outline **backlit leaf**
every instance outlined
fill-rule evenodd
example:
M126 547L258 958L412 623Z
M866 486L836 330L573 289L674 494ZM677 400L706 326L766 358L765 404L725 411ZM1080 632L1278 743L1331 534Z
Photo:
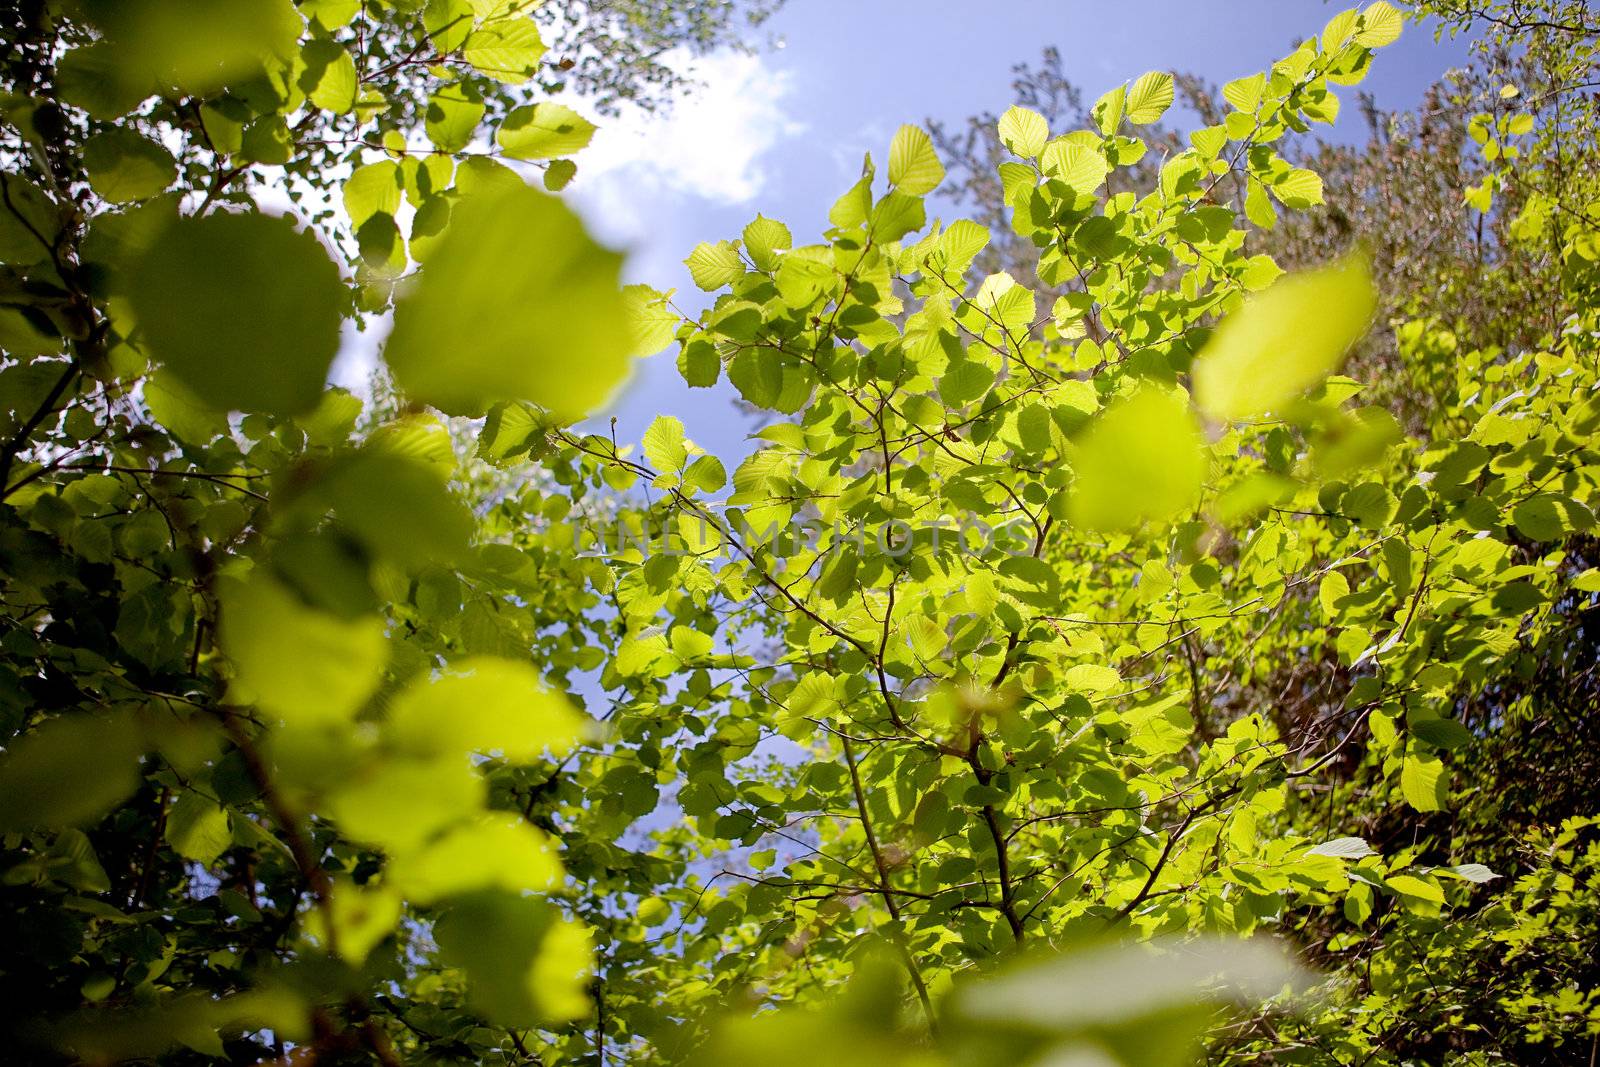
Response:
M136 724L129 715L69 714L47 720L33 730L9 742L0 758L0 830L19 831L40 827L87 826L134 792L140 780L139 758L144 747Z
M595 244L574 214L559 201L523 186L472 197L456 206L448 232L430 253L420 283L397 303L394 329L383 352L400 385L414 396L452 414L483 412L493 401L519 399L538 403L565 417L577 418L604 402L627 372L632 341L619 283L621 257Z
M513 84L525 82L537 72L540 61L547 50L539 34L536 24L530 19L522 18L489 22L471 32L464 42L462 55L466 62L481 73L498 81Z
M1135 81L1128 92L1126 104L1126 116L1133 124L1146 125L1157 122L1174 101L1174 81L1171 74L1164 72L1148 72Z
M1037 111L1018 105L1012 105L999 120L999 135L1002 143L1015 154L1027 158L1033 158L1039 155L1049 138L1049 129L1046 121Z
M127 203L158 195L177 178L176 162L164 147L126 128L111 128L89 139L84 146L84 165L92 188L101 196L114 203Z
M902 125L896 133L891 145L888 170L890 183L901 192L910 196L921 196L933 191L944 177L944 169L938 158L929 135L917 126Z
M1367 266L1363 258L1350 258L1327 268L1282 277L1264 291L1248 297L1242 307L1225 317L1192 367L1196 402L1201 409L1218 418L1241 419L1274 410L1323 379L1340 363L1347 350L1366 332L1376 301Z
M595 125L565 105L549 102L542 102L515 109L505 117L495 137L507 156L517 159L536 160L571 155L588 145L596 130Z
M389 730L397 746L418 756L445 755L455 752L498 753L508 759L528 762L547 752L563 754L587 733L587 721L564 695L549 690L532 667L515 661L475 656L459 663L435 679L414 681L390 704Z
M295 231L289 221L258 214L218 214L180 219L155 238L129 276L129 298L151 353L202 400L218 408L285 414L304 413L315 407L338 345L344 290L336 267L314 235Z
M311 608L265 574L256 573L243 580L229 578L222 587L221 644L235 670L240 698L294 723L344 720L355 713L377 686L388 651L382 621L375 617L348 620Z
M1071 500L1071 521L1084 528L1105 530L1131 527L1143 521L1168 519L1195 504L1207 466L1199 430L1182 395L1149 385L1129 398L1115 403L1100 414L1071 452L1075 477Z

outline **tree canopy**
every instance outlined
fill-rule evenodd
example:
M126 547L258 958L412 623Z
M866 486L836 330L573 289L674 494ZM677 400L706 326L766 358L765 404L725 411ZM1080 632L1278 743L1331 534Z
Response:
M1019 104L960 131L902 125L808 235L764 215L687 251L697 301L620 280L622 264L560 196L604 116L628 101L665 103L683 77L661 52L736 43L774 4L479 0L35 0L6 8L0 90L0 1039L27 1063L983 1064L1561 1064L1591 1058L1599 1036L1600 814L1594 807L1600 408L1594 12L1566 0L1375 3L1336 14L1272 64L1220 86L1157 70L1083 97L1055 63L1019 75ZM691 388L727 383L758 420L748 457L712 456L668 413L634 443L602 431L611 398L637 358L672 359ZM1370 145L1318 143L1382 52L1422 17L1476 40L1473 63L1410 115L1369 114ZM363 396L326 384L335 357L361 330L381 336L382 371ZM977 219L930 217L956 201Z

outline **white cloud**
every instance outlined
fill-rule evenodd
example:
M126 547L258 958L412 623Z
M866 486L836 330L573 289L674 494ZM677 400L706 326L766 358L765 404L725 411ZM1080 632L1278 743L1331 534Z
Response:
M635 110L599 122L599 129L589 147L574 158L580 168L570 195L600 234L611 241L637 245L659 227L662 211L673 199L696 199L720 206L750 203L764 192L771 173L763 157L779 142L797 135L804 129L784 108L793 86L788 72L770 70L761 56L718 51L695 59L682 54L669 61L699 85L690 93L676 100L665 113L652 115Z
M793 88L790 73L768 69L759 55L722 51L697 58L681 52L667 55L666 61L696 84L691 91L676 98L666 110L652 114L633 108L613 117L596 116L597 132L589 145L573 157L579 173L565 195L603 242L629 250L626 275L658 284L676 272L687 249L686 235L669 224L685 225L697 206L738 206L764 195L771 172L764 158L771 148L804 130L784 108ZM369 318L366 330L346 329L332 381L364 395L391 319L385 315ZM280 182L268 181L253 191L260 206L275 213L303 213L288 198ZM542 184L540 170L506 160L535 186ZM482 131L474 151L493 150L488 131ZM593 112L582 99L563 99L584 114ZM409 205L402 206L401 229L409 229ZM335 198L329 206L343 212Z

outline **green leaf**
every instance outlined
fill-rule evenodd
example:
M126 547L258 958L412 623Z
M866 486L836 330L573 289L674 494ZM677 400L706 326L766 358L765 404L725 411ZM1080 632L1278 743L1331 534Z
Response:
M1093 107L1092 112L1097 127L1103 135L1110 136L1115 132L1125 114L1128 93L1126 84L1117 86L1100 97Z
M228 430L228 420L226 414L204 403L169 372L161 369L145 380L143 387L143 398L151 414L162 427L186 444L205 445Z
M997 323L1013 335L1025 336L1038 310L1032 290L1016 283L1010 274L1002 271L986 277L971 302L984 311Z
M1347 42L1355 31L1358 14L1354 9L1348 9L1337 14L1328 20L1319 38L1320 47L1325 52L1334 53Z
M479 93L468 83L461 82L442 86L430 96L425 115L425 131L431 143L443 152L459 152L470 144L486 109Z
M129 300L148 349L179 380L205 402L222 409L289 414L305 413L316 406L339 341L345 295L339 272L317 239L308 232L296 232L288 220L257 214L218 214L178 219L152 242L128 276Z
M186 790L180 794L167 813L165 837L175 852L204 866L210 866L233 844L233 838L229 813L212 799L192 790Z
M393 867L395 883L411 901L427 905L475 891L495 889L516 893L551 890L559 884L563 872L550 839L519 816L494 813L453 829L422 849L396 857Z
M466 973L468 999L476 1012L501 1026L526 1027L549 1021L581 1016L589 1010L585 991L591 956L587 936L543 901L502 893L481 893L454 903L437 923L435 934L443 959Z
M527 184L516 172L506 165L483 155L470 155L462 161L456 171L456 190L464 196L474 198L521 188Z
M1042 404L1031 404L1021 409L1017 416L1017 428L1019 439L1027 451L1035 455L1041 455L1048 451L1053 443L1052 422L1048 408Z
M1341 512L1366 529L1377 529L1387 524L1393 516L1397 507L1397 498L1384 484L1375 481L1362 483L1348 491L1340 501Z
M721 241L713 243L702 242L695 247L685 261L693 281L702 290L710 292L730 284L743 275L745 267L737 249L730 241Z
M1384 0L1380 0L1363 9L1358 20L1360 27L1355 36L1356 43L1366 48L1379 48L1394 43L1401 35L1405 19L1400 11Z
M227 97L202 104L200 108L201 125L205 140L216 152L227 155L242 151L244 126L249 117L249 110L238 101Z
M1147 125L1157 122L1174 101L1174 80L1169 72L1148 72L1135 81L1128 93L1126 107L1127 118L1134 124Z
M463 44L462 55L468 64L490 78L509 84L519 84L533 77L547 49L540 37L537 26L530 18L489 22L471 32Z
M558 192L565 188L577 174L577 166L573 161L566 159L557 159L551 161L545 169L543 184L547 191Z
M1012 105L999 120L998 131L1002 144L1018 156L1031 159L1037 157L1043 150L1049 138L1049 127L1044 117L1034 110L1018 105Z
M61 882L84 893L102 894L111 892L111 883L87 835L77 828L68 828L59 831L44 857L50 868L52 880ZM119 919L121 914L110 909ZM86 989L85 996L91 996Z
M888 172L890 184L907 196L922 196L933 191L944 177L945 171L938 158L928 134L916 126L902 125L894 136L890 150Z
M44 827L89 826L135 791L141 778L139 760L144 747L137 725L130 715L69 714L50 719L8 743L0 759L0 830L8 832Z
M391 756L374 762L356 775L341 776L327 806L343 833L354 839L394 852L421 853L427 841L452 825L459 825L482 810L487 794L486 783L473 767L466 751L430 759Z
M301 13L323 30L331 31L349 24L360 9L360 0L300 0L299 6Z
M304 916L308 934L321 945L336 942L339 955L358 967L376 946L394 930L402 916L403 904L400 894L391 886L369 883L360 886L343 879L337 881L322 907L312 909ZM330 939L326 926L331 917L334 937Z
M1424 718L1410 722L1409 729L1414 736L1430 745L1445 749L1454 749L1472 742L1474 738L1471 732L1457 720L1444 718Z
M1297 168L1291 170L1273 183L1270 187L1273 194L1289 208L1299 210L1322 204L1324 200L1322 178L1315 172L1307 169Z
M1247 180L1247 188L1245 204L1245 212L1249 221L1264 229L1273 229L1277 220L1277 213L1263 183L1251 175Z
M721 490L727 482L726 471L721 461L714 456L706 455L696 459L684 473L684 484L707 493L713 493Z
M472 5L466 0L428 0L423 16L424 26L429 36L441 53L451 53L461 48L472 34L475 19Z
M328 39L314 38L306 44L301 56L306 68L300 79L301 87L315 106L337 114L346 114L354 109L358 85L357 73L354 58L343 45Z
M394 216L398 213L404 189L404 184L400 165L388 159L356 168L343 186L343 203L353 225L358 228L375 214Z
M56 66L56 85L62 101L87 111L93 118L108 122L120 118L133 110L157 89L154 78L146 74L141 77L128 68L125 49L108 40L72 48L62 54Z
M1441 888L1435 883L1415 876L1402 874L1388 876L1384 881L1388 888L1400 894L1440 904L1444 904L1444 896Z
M1265 74L1258 73L1235 80L1224 85L1222 92L1225 102L1238 111L1251 114L1259 107L1266 85Z
M836 227L842 230L851 230L859 227L866 222L871 210L872 202L871 177L863 177L835 201L829 211L829 220Z
M948 227L940 237L937 248L948 260L940 266L947 270L961 272L967 270L977 255L988 245L990 234L986 227L968 220L957 220Z
M1501 876L1482 863L1467 863L1439 869L1474 884L1485 884Z
M941 659L948 646L948 638L945 630L936 619L925 616L915 616L905 623L905 632L912 652L922 664L931 664Z
M89 139L83 146L83 164L91 186L98 195L113 203L129 203L157 195L170 186L177 176L176 162L165 148L128 129L118 127L106 130Z
M347 533L354 535L375 558L399 566L419 566L432 562L445 563L463 556L475 524L472 513L449 493L438 469L420 457L404 454L405 445L375 434L369 448L341 457L323 476L309 495L310 506L317 511L331 510Z
M680 352L678 362L680 372L688 386L695 388L705 388L715 385L719 378L722 364L714 346L705 342L685 344Z
M479 657L462 660L436 678L414 681L393 700L389 710L387 732L400 751L419 757L497 753L515 762L531 762L546 752L562 756L588 734L589 724L566 697L545 687L537 671L527 664L505 659Z
M728 379L744 398L759 408L770 408L776 404L784 386L784 373L774 355L759 349L748 349L734 356L728 366Z
M304 23L291 0L210 0L206 3L112 3L95 5L94 10L105 38L124 50L124 61L136 55L138 66L153 73L157 79L197 96L204 96L234 80L261 74L267 65L294 61Z
M531 160L550 159L575 153L588 145L596 130L595 125L564 104L541 102L517 108L507 115L497 132L496 139L507 156L517 159Z
M293 150L292 139L285 119L280 115L261 116L244 127L241 139L240 153L247 161L268 165L280 166L288 162Z
M680 321L668 303L672 293L661 293L645 285L633 284L624 287L622 293L633 335L633 354L640 356L649 356L658 353L672 341Z
M1058 139L1047 144L1041 155L1041 165L1046 175L1063 181L1079 194L1091 194L1104 183L1110 169L1105 157L1093 148L1071 141Z
M952 408L961 407L983 396L994 382L995 374L989 367L975 360L962 359L950 363L939 383L939 394L947 406Z
M1552 493L1538 493L1518 503L1512 510L1512 521L1519 533L1533 541L1557 541L1591 528L1595 521L1592 511L1583 504L1568 497Z
M1108 666L1093 664L1081 664L1068 669L1063 679L1070 690L1085 691L1098 694L1111 691L1121 684L1121 676L1116 670Z
M792 248L792 237L788 228L781 222L760 215L745 227L742 236L745 248L758 270L769 271L776 269L780 257L778 253Z
M870 231L872 238L880 244L898 241L908 233L920 229L926 222L925 208L921 199L896 190L890 192L874 206L870 216Z
M643 449L648 459L658 472L675 472L681 469L688 458L684 440L684 428L681 421L672 416L662 415L656 417L643 437Z
M1349 860L1361 859L1376 853L1362 837L1341 837L1316 846L1308 850L1308 855L1325 856Z
M1443 763L1435 757L1409 753L1404 758L1401 774L1401 785L1403 798L1416 810L1426 812L1444 810L1448 799L1448 784Z
M466 198L455 207L448 232L431 251L419 285L397 303L394 328L384 354L400 385L416 398L452 414L482 413L494 401L518 399L540 404L562 417L578 418L603 402L627 373L632 340L627 311L618 282L622 257L595 244L574 214L558 200L521 185Z
M1239 419L1273 411L1317 383L1340 364L1347 350L1365 333L1377 302L1365 259L1354 256L1327 268L1282 277L1263 292L1251 295L1239 309L1223 319L1192 369L1197 405L1213 417Z
M1087 1065L1113 1062L1178 1064L1186 1061L1189 1036L1173 1021L1185 1009L1226 989L1233 998L1265 999L1303 976L1286 954L1266 941L1223 941L1199 939L1176 945L1104 944L1046 957L1041 961L1014 968L959 989L951 1009L979 1028L1058 1034L1115 1032L1113 1028L1134 1024L1149 1029L1174 1030L1181 1053L1159 1058L1112 1061L1100 1056L1078 1061Z
M1181 394L1148 385L1129 398L1114 403L1099 414L1072 451L1073 484L1069 513L1074 524L1087 529L1106 530L1128 528L1149 520L1164 520L1190 508L1197 501L1207 464L1198 427Z
M0 262L24 266L42 261L50 257L55 237L60 227L56 205L37 185L17 175L0 172L0 203L6 206L7 210L0 210Z
M347 721L376 689L389 652L382 621L374 616L346 620L308 606L271 578L258 572L243 580L233 577L222 582L220 642L234 668L235 700L255 704L293 724Z

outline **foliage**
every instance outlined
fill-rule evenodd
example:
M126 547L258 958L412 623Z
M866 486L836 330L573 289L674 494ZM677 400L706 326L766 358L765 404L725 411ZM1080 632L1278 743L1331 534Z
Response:
M1325 202L1330 185L1291 147L1402 31L1389 3L1342 13L1268 69L1228 83L1204 125L1182 137L1162 126L1188 81L1154 71L1112 88L1070 122L1025 101L994 121L998 200L983 222L928 220L948 138L907 125L837 201L813 244L770 217L692 249L685 264L710 306L685 317L667 294L618 284L619 262L556 197L594 125L560 101L540 25L645 25L583 85L605 100L662 37L707 46L735 7L226 0L204 5L60 3L8 14L0 306L1 645L0 862L7 1042L37 1060L204 1062L727 1062L1184 1064L1202 1043L1218 1062L1411 1062L1447 1049L1497 1063L1592 1034L1593 828L1548 804L1497 802L1491 778L1554 707L1581 723L1591 664L1600 405L1588 217L1557 228L1569 195L1516 198L1527 156L1483 152L1509 247L1559 240L1527 287L1563 301L1537 336L1489 340L1453 320L1445 295L1375 327L1437 391L1423 437L1335 370L1374 319L1402 310L1362 253L1284 276L1265 231ZM754 454L727 464L662 415L635 448L587 425L636 357L673 343L690 386L727 382L763 420ZM324 384L343 337L378 316L392 322L372 403ZM1490 116L1483 145L1530 135L1581 195L1588 148L1564 155L1582 107L1548 123ZM1304 980L1269 943L1275 935L1332 976L1321 1004L1285 1019L1276 995ZM1529 849L1505 849L1487 826L1522 819ZM1016 273L990 268L996 243L1029 256ZM281 193L300 218L274 219L253 201Z
M1212 1062L1235 1063L1310 1063L1389 1062L1401 1051L1422 1062L1552 1064L1582 1060L1600 1026L1592 945L1600 931L1600 847L1595 840L1595 819L1582 817L1534 835L1522 845L1525 873L1488 903L1447 919L1396 909L1368 910L1370 900L1358 904L1351 917L1356 925L1328 946L1340 965L1326 1001L1304 1019L1278 1019L1251 1043L1230 1034L1218 1040ZM1483 871L1463 870L1468 879L1484 877Z

